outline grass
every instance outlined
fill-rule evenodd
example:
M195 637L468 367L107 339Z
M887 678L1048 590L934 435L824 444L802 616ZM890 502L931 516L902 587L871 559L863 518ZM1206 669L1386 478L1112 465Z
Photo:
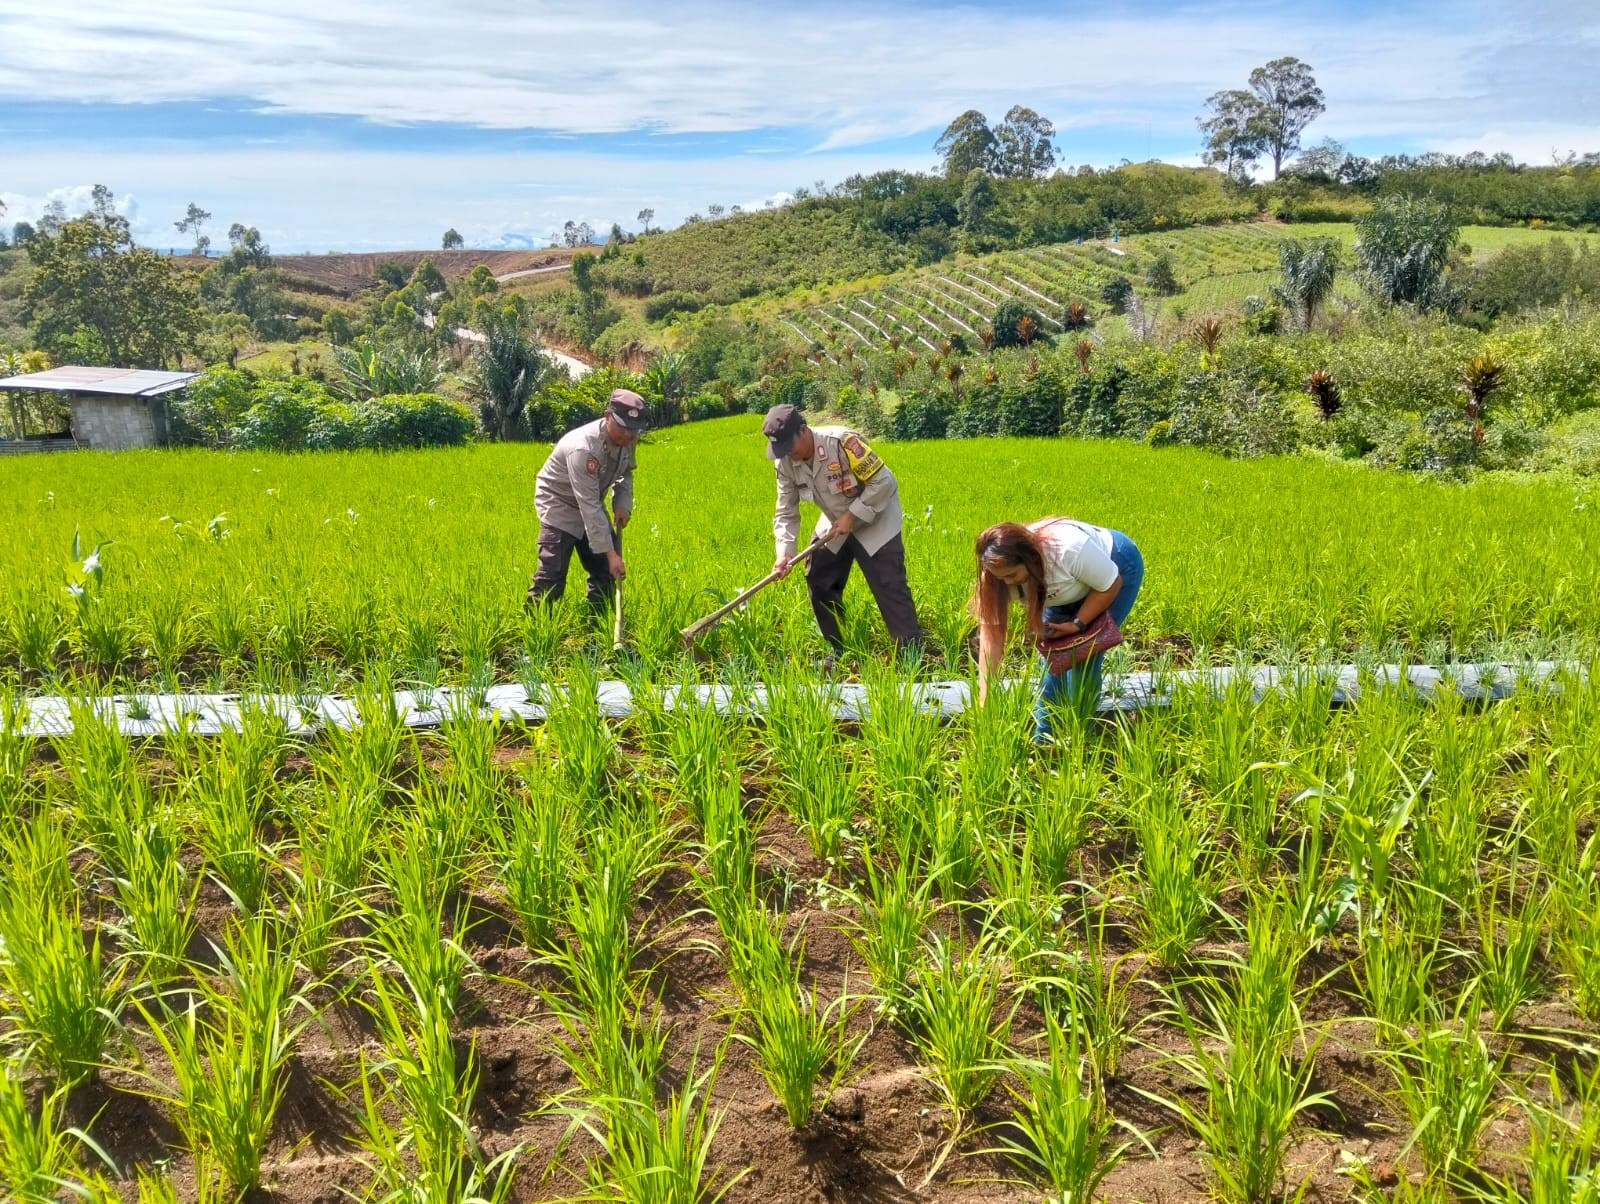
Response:
M540 673L563 679L582 628L521 614L535 543L526 523L508 521L501 499L525 493L541 450L515 444L418 454L282 457L191 452L19 460L0 466L0 521L35 534L0 551L0 664L128 680L158 671L145 649L154 613L177 600L194 618L176 655L190 683L269 687L343 661L332 634L337 613L357 603L371 614L373 661L406 679L419 636L456 681L487 651L506 677L526 652ZM906 537L910 579L933 628L956 616L971 585L971 539L988 522L1062 511L1119 527L1138 540L1151 570L1130 624L1130 655L1160 639L1204 660L1226 659L1236 647L1273 659L1283 647L1347 660L1364 650L1375 656L1493 656L1496 649L1556 650L1600 633L1600 558L1582 497L1560 481L1482 480L1457 488L1296 459L1231 464L1201 452L1100 442L987 440L884 446L909 514L925 516ZM730 592L770 566L770 470L762 456L754 417L704 423L650 435L641 452L637 531L632 531L629 648L662 674L682 665L676 632L711 605L706 588ZM754 600L743 622L712 632L702 649L760 673L813 655L819 644L802 589L785 582ZM127 654L95 652L78 608L68 606L61 579L75 530L104 548L104 578L88 621L124 632ZM219 542L177 538L160 516L229 513L229 537ZM1490 540L1464 535L1510 524L1539 530L1513 567ZM846 627L882 641L867 598L849 594Z
M101 1174L130 1199L221 1198L301 1181L384 1200L507 1199L513 1192L641 1201L757 1199L790 1167L848 1195L864 1165L816 1151L859 1149L942 1197L977 1179L1056 1199L1139 1194L1149 1152L1219 1197L1252 1201L1348 1190L1309 1150L1368 1137L1412 1195L1558 1199L1596 1167L1600 972L1594 835L1600 680L1570 673L1551 691L1525 681L1494 706L1382 687L1371 671L1389 658L1592 653L1600 626L1594 534L1568 485L1490 479L1452 487L1293 461L1241 464L1113 444L913 443L883 449L906 489L912 581L953 662L890 665L868 600L851 595L845 668L864 688L861 720L840 725L828 709L843 685L811 669L815 624L795 583L769 591L690 661L675 632L708 601L702 589L750 581L770 564L770 472L750 417L658 433L644 449L625 654L587 633L577 607L521 615L532 533L505 510L540 453L522 446L386 457L132 456L5 466L0 516L36 525L43 548L102 545L103 581L82 607L65 599L64 568L1 546L0 729L0 1140L11 1194L96 1190ZM1256 659L1301 666L1351 658L1364 675L1361 698L1335 707L1327 681L1302 673L1269 690L1180 691L1172 708L1078 723L1062 748L1031 747L1028 680L950 723L917 709L917 677L964 675L971 540L980 523L1060 510L1110 521L1136 535L1153 568L1112 670ZM160 672L246 694L244 732L125 741L91 700L106 682ZM95 1108L138 1083L171 1120L176 1185ZM75 693L74 734L31 742L12 731L36 685ZM547 718L531 725L481 709L488 667L536 688ZM308 713L336 687L364 722L291 734L267 694ZM401 681L435 689L439 732L409 732L389 693ZM230 535L198 545L149 516L225 511ZM641 693L630 719L600 712L601 682L621 677ZM669 707L655 690L705 687L731 706ZM763 717L737 713L760 683L769 690ZM1503 556L1505 529L1527 533L1514 566ZM316 1133L327 1172L295 1152ZM164 651L145 655L158 616Z

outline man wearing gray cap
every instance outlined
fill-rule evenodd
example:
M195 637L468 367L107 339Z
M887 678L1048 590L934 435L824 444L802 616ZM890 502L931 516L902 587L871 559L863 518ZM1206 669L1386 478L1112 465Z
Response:
M588 576L587 600L594 609L603 609L611 601L614 580L623 579L626 569L617 543L633 509L634 444L649 422L646 404L637 393L620 388L613 391L606 409L599 419L566 433L556 444L536 477L535 507L539 522L538 565L528 593L528 604L558 600L563 593L572 554L576 552ZM611 493L611 516L606 513L606 494Z
M768 458L776 462L777 500L774 524L777 558L774 570L786 575L797 550L801 499L815 503L821 511L814 535L824 543L813 554L806 573L810 600L821 632L835 657L844 647L839 623L844 591L852 563L859 565L891 635L905 652L920 646L921 631L907 578L902 534L903 518L896 478L859 433L841 426L809 427L800 411L788 404L770 409L763 424Z

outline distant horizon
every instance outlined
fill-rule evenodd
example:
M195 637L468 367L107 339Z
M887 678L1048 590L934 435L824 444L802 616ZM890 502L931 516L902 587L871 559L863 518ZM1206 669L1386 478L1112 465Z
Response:
M869 11L832 2L797 6L682 4L667 18L636 0L553 1L512 13L474 1L449 12L412 0L371 11L360 1L244 0L223 19L201 0L86 0L45 16L31 0L0 0L0 194L7 228L59 197L76 211L94 183L112 187L142 244L165 248L185 241L172 227L191 201L211 212L214 244L234 221L255 227L278 254L428 248L453 227L476 249L496 249L510 238L548 242L567 219L637 230L636 212L649 206L665 228L714 203L756 210L815 183L886 169L932 170L937 134L968 107L998 120L1013 103L1027 105L1055 123L1062 165L1200 161L1196 119L1210 93L1243 86L1252 66L1289 53L1308 61L1327 96L1327 112L1305 132L1307 146L1330 136L1358 154L1505 152L1528 164L1598 148L1600 14L1591 0L1531 0L1510 12L1485 0L1350 0L1338 8L1242 0L1200 6L1175 0L1126 0L1085 13L1063 5L1005 8L892 0Z

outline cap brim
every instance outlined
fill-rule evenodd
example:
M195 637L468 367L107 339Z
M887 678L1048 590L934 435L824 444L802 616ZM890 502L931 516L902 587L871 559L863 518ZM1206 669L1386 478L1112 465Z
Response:
M767 451L767 458L774 461L787 457L792 450L795 440L791 436L788 440L769 439Z

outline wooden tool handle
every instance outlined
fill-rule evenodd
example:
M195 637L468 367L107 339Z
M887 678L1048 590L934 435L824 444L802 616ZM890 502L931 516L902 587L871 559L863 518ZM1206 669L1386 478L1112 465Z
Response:
M746 589L720 608L681 631L681 636L685 642L689 642L720 621L759 592L787 573L776 570ZM808 559L821 544L820 538L814 540L792 559L789 566L790 570Z

